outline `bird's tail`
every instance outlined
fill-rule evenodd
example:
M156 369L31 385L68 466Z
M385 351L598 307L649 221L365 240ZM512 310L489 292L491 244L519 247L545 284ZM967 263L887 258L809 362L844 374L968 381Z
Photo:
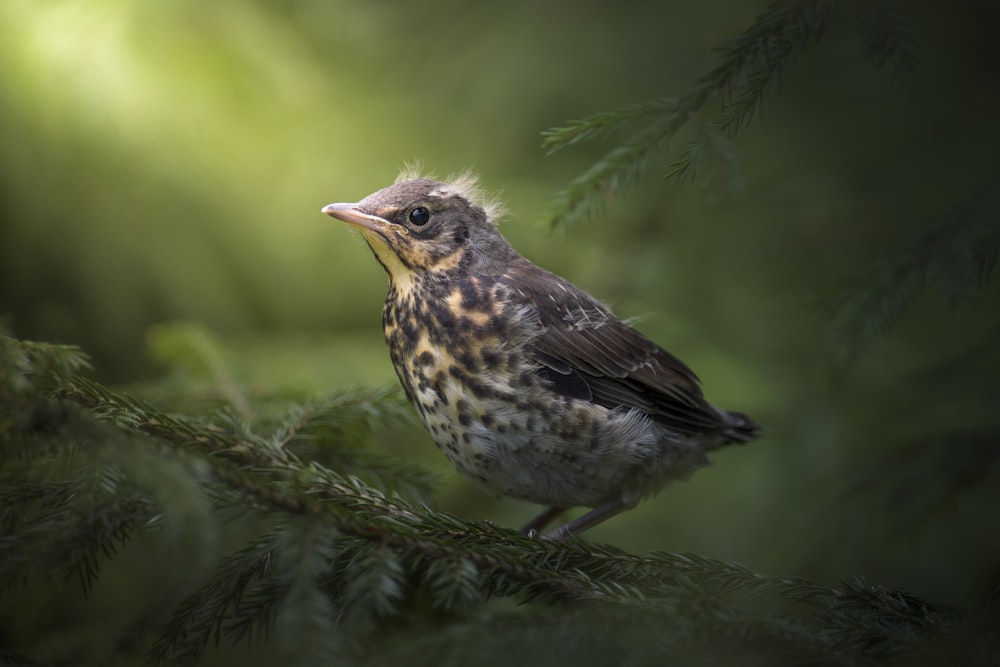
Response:
M744 444L758 438L761 427L747 415L740 412L719 410L722 418L721 439L720 446L726 444Z
M719 422L718 439L708 449L715 449L728 445L741 445L757 439L761 429L760 425L742 412L732 412L715 408L719 415Z

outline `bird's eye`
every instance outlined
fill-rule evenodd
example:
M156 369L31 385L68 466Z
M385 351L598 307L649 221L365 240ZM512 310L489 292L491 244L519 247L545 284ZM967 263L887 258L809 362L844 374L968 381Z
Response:
M409 221L413 224L419 226L425 225L430 220L430 211L424 207L415 207L409 214Z

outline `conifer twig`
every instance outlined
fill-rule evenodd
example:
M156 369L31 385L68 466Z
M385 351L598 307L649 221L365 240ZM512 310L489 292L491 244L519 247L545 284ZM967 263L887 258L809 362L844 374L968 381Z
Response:
M697 80L687 92L676 99L660 99L594 115L545 131L543 145L550 154L578 143L631 127L635 128L633 137L608 152L566 188L555 195L547 216L552 227L567 223L600 209L602 200L609 200L620 187L635 182L656 157L665 154L670 143L684 128L701 123L705 129L693 136L692 143L670 164L669 173L676 178L696 172L696 157L703 154L728 155L724 160L714 162L729 167L720 176L736 176L734 157L723 132L731 136L747 123L761 104L768 89L820 33L833 0L800 0L795 2L775 2L756 18L752 25L722 49L721 63ZM699 121L699 117L712 107L716 109L713 119ZM726 189L738 190L738 182L726 183ZM709 166L709 161L701 160L701 167ZM710 140L715 146L702 146Z

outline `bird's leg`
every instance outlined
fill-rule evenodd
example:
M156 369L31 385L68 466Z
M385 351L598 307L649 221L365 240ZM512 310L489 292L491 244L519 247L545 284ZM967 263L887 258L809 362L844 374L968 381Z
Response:
M523 526L519 531L523 534L533 537L537 536L539 532L560 515L565 512L567 508L563 507L550 507Z
M606 502L594 508L585 514L544 535L543 540L562 540L567 538L571 535L577 535L594 526L620 513L635 507L637 500L631 501L621 498L616 499Z

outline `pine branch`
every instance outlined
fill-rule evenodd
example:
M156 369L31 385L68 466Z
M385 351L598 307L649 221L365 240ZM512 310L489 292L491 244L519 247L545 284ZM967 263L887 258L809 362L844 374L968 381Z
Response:
M319 585L330 568L334 545L334 535L326 524L320 521L290 523L283 536L283 547L279 553L283 563L279 563L283 581L287 586L287 593L282 601L277 617L280 643L286 654L302 665L317 665L334 664L338 653L337 638L337 626L330 600Z
M471 560L462 558L432 560L428 563L423 576L424 583L430 589L433 605L441 610L466 613L473 609L483 601L482 578L478 568Z
M315 462L305 463L286 450L272 450L248 439L233 438L230 433L161 413L133 398L117 395L84 378L75 378L56 393L59 397L75 399L110 422L142 434L154 436L204 458L214 477L231 491L255 502L258 506L288 514L321 517L342 533L369 540L377 539L399 550L431 559L446 557L467 558L483 571L499 573L507 581L516 581L535 587L524 593L529 596L540 594L569 598L621 599L635 597L635 592L626 588L599 585L586 576L554 575L546 564L547 556L534 567L527 567L521 554L509 560L486 556L474 550L474 546L495 543L499 533L495 528L478 525L472 536L464 535L464 546L457 547L455 536L469 530L469 525L425 509L417 511L398 498L390 498L355 477L345 477ZM549 554L552 547L517 536L514 543L542 549L540 555Z
M105 388L82 377L76 377L59 389L57 396L75 401L100 415L102 419L145 435L161 438L194 454L220 457L240 465L254 465L262 468L279 467L285 470L304 470L307 466L294 451L286 447L274 447L282 440L279 433L278 441L258 434L237 416L224 421L224 428L203 419L184 419L164 413L136 398L111 392ZM355 453L341 452L341 461L350 460L354 465L356 475L363 470L364 476L376 480L381 488L392 489L399 485L423 495L430 492L429 475L421 468L394 464L371 453ZM375 395L358 399L370 411L376 411L376 404L371 400ZM331 447L327 454L334 456L335 447ZM390 418L396 408L390 407ZM330 482L338 487L342 482ZM319 464L314 462L313 467L320 468Z
M859 30L866 55L878 66L889 65L895 70L906 72L914 70L919 66L918 48L919 40L916 27L899 0L867 0L857 3L857 17Z
M292 450L301 458L314 460L345 475L360 477L385 492L394 491L411 498L422 500L429 498L439 476L424 468L413 465L399 465L373 453L370 449L358 446L359 434L370 429L370 422L386 423L393 421L403 422L412 420L410 408L396 391L378 391L337 395L313 400L305 404L293 404L280 413L273 426L261 425L258 430L270 430L266 437L271 448Z
M169 522L161 512L176 494L194 495L262 517L276 517L282 525L228 556L182 600L149 654L152 662L195 662L213 642L267 636L273 626L297 648L288 657L311 663L369 648L386 618L400 617L426 591L429 606L474 619L481 599L507 597L556 610L548 627L577 643L599 636L624 655L670 657L715 655L721 645L765 663L770 659L850 665L913 651L949 624L922 600L858 582L831 588L798 579L765 577L738 565L684 554L631 555L599 544L541 542L483 522L465 521L390 496L359 478L298 457L291 446L315 426L312 417L324 412L307 410L276 419L277 428L262 433L234 414L222 425L204 419L168 414L82 378L68 376L50 391L73 408L75 418L101 417L80 428L80 462L91 462L70 475L74 483L91 489L107 512L84 510L84 522L62 483L27 481L9 491L16 504L37 513L38 518L7 517L20 534L33 538L31 526L53 529L40 507L59 514L61 526L78 520L77 529L57 533L61 542L79 540L87 545L77 553L43 539L17 549L57 568L96 576L94 556L106 548L110 557L121 540L138 530L157 531ZM575 627L565 622L578 610L594 613L594 624ZM157 488L160 471L189 480ZM518 617L508 621L520 638L531 633ZM116 462L109 466L98 454L112 451Z
M49 549L58 554L66 579L75 576L79 580L84 593L89 593L98 575L102 560L114 558L118 552L130 539L139 526L150 521L154 516L148 499L139 493L122 499L115 498L104 507L88 513L84 522L78 522L74 530L67 530L68 526L59 526L51 534L58 541ZM28 553L37 553L38 549L30 549Z
M400 553L414 554L428 560L449 559L469 562L485 576L488 589L501 594L516 593L524 599L575 600L602 600L628 604L645 604L645 595L672 589L666 582L677 582L677 576L694 577L709 570L715 578L705 582L726 581L728 586L778 590L791 599L815 601L823 589L788 580L768 580L736 567L683 557L643 559L581 546L541 543L481 524L464 522L426 510L416 511L398 499L390 499L355 479L346 479L315 463L304 465L293 458L263 457L251 447L232 443L213 432L198 434L202 453L212 455L213 474L225 484L255 498L259 504L290 513L324 518L343 534L383 544ZM149 423L148 417L131 422L139 431L168 424L162 416ZM294 475L293 486L273 476L281 472ZM187 426L185 435L183 441L190 439L191 425ZM82 396L94 396L94 386ZM308 496L294 491L295 487L307 491ZM212 448L203 446L214 439Z
M32 523L30 519L40 514L47 516L63 512L72 504L78 491L77 485L67 480L49 481L20 480L0 487L0 534L12 534L26 528Z
M127 543L138 526L151 519L153 515L148 501L139 495L130 497L106 499L103 504L84 509L80 507L35 521L0 540L0 560L6 564L0 575L0 586L25 585L33 575L42 578L78 579L84 594L89 593L99 573L103 560L113 558L122 546Z
M679 105L677 100L664 98L651 100L643 103L625 106L615 110L600 112L582 119L570 121L566 126L552 128L542 132L543 140L542 147L551 155L580 142L597 139L612 133L626 130L637 122L651 117L676 114Z
M940 614L923 601L898 591L891 591L879 586L872 586L862 578L857 578L851 583L843 585L843 589L832 605L820 611L818 618L828 629L828 634L839 647L849 647L854 651L872 658L883 660L920 651L928 638L927 630L939 631L949 627Z
M582 142L598 139L612 133L631 132L632 136L611 150L554 197L546 218L552 226L567 224L600 211L604 201L610 201L620 187L635 182L656 157L666 155L672 141L685 130L690 130L691 140L670 163L667 176L682 183L696 176L714 178L729 192L739 191L742 182L732 138L757 115L766 95L809 46L817 42L840 0L798 0L773 3L744 31L720 49L720 62L678 98L661 98L595 114L543 132L543 148L550 154ZM857 3L857 25L865 53L879 66L887 63L904 72L917 68L918 38L914 23L899 0L873 0Z
M282 601L288 595L289 585L287 580L277 575L273 575L258 582L247 591L246 595L240 599L239 603L225 619L223 635L234 645L245 640L249 646L269 639Z
M696 180L702 174L703 187L707 189L716 184L728 195L736 195L744 189L745 181L744 174L734 145L722 128L714 124L704 126L697 126L694 136L677 158L669 167L666 176L679 183Z
M157 526L158 515L146 493L123 480L121 467L104 459L104 454L122 444L127 438L68 411L59 429L49 433L63 441L60 447L49 446L32 457L8 457L0 468L0 480L11 481L2 492L0 513L5 537L0 542L0 559L7 565L0 570L0 585L25 585L33 578L78 578L84 594L89 593L104 560L110 560L141 526L146 532ZM0 449L10 453L14 432L0 440ZM82 442L98 442L85 455L76 450Z
M954 306L973 301L987 284L995 267L1000 238L1000 202L996 183L991 181L950 210L932 218L901 238L881 259L861 272L827 301L831 322L831 332L845 358L851 359L870 345L879 335L889 331L918 293L929 283L935 285L949 305Z
M78 346L36 342L15 339L0 333L0 352L3 356L0 360L0 386L7 388L26 388L31 378L49 378L55 380L63 380L75 374L91 368L90 359Z
M60 421L62 417L59 407L46 400L39 400L39 394L49 387L90 368L89 358L76 346L39 343L11 338L0 325L0 451L3 457L25 457L37 455L32 446L38 443L34 433Z
M779 79L782 74L818 36L826 21L826 13L834 0L809 0L774 4L757 17L752 25L723 49L723 62L697 83L695 89L708 98L722 95L722 109L717 122L721 129L737 131L749 121L762 102L764 94L772 81Z
M553 227L599 211L602 200L609 200L620 187L635 182L656 156L664 154L673 138L712 106L718 107L714 118L702 125L733 134L748 122L759 107L768 88L818 36L824 24L827 10L834 0L812 0L773 4L746 30L722 50L722 62L701 78L683 95L675 100L660 99L594 115L544 132L543 146L550 154L574 144L631 127L639 127L632 139L608 152L566 189L555 194L547 218ZM671 166L670 173L675 177L694 172L696 153L731 155L721 163L731 168L735 163L731 151L722 145L722 136L706 129L701 136L714 142L714 147L689 146Z
M390 616L396 611L399 600L403 598L406 585L404 581L404 570L397 553L381 544L370 544L355 553L354 557L347 567L347 601L349 605L369 609L375 616Z
M274 556L284 526L280 526L255 539L235 553L221 560L207 580L177 606L164 628L163 633L148 653L149 661L158 665L169 661L190 663L196 661L208 646L218 646L225 624L232 620L247 591L258 582L266 580L273 570ZM238 637L252 634L253 623L248 625L236 624Z
M652 159L664 149L672 128L654 127L626 145L611 150L582 175L572 181L568 187L554 195L547 217L552 228L566 224L582 216L589 216L600 210L606 202L612 201L615 193L624 186L634 184Z

